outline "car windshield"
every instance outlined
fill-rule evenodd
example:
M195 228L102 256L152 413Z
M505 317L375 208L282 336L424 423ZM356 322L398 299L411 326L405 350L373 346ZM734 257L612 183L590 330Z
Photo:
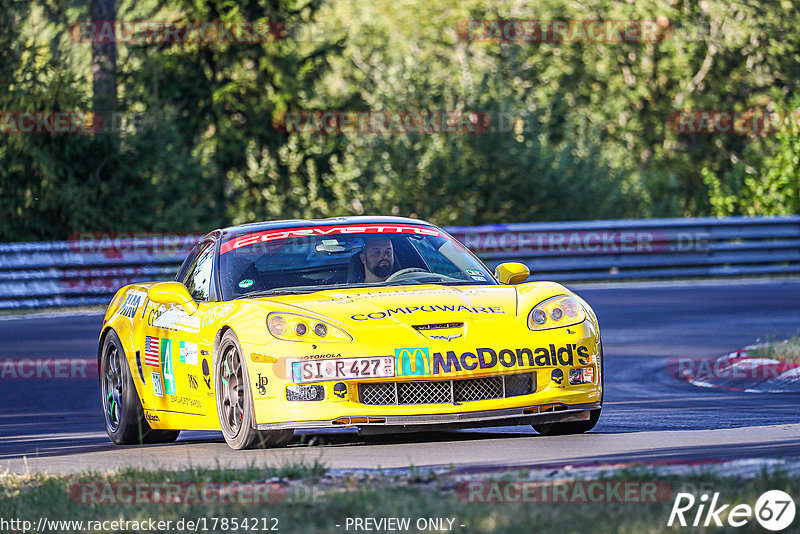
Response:
M229 299L260 294L280 294L364 286L383 286L421 284L466 285L497 284L486 267L454 239L438 229L426 226L373 224L356 226L348 225L272 230L234 237L222 242L220 250L220 278L224 299Z

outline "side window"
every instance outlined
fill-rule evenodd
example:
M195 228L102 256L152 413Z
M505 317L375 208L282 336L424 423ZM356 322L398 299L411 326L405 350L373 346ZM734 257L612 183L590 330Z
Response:
M189 266L182 281L194 299L198 301L207 301L211 295L212 273L214 250L214 241L201 243L199 252L193 262Z
M182 263L175 278L175 281L184 282L190 268L194 265L198 255L204 244L197 243L192 249Z

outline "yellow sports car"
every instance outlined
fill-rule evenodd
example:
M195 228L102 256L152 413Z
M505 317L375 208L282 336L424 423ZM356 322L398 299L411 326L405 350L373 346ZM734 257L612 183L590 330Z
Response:
M183 430L221 430L227 443L234 449L282 445L290 440L294 429L358 427L361 432L399 432L425 429L530 424L543 435L587 432L598 422L603 398L602 348L597 318L587 303L566 288L554 282L525 282L531 274L522 263L503 263L491 274L480 260L442 229L420 220L388 217L361 217L255 223L211 232L197 244L184 261L174 281L128 285L119 290L108 307L100 334L98 354L104 416L109 437L118 444L170 442Z

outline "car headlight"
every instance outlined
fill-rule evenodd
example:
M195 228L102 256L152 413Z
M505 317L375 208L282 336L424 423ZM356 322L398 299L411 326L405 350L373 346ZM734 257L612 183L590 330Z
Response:
M570 326L581 323L585 320L585 313L583 309L574 298L568 295L560 295L548 299L535 306L528 315L528 325L531 330L543 330Z
M298 314L274 312L267 315L267 328L270 334L279 339L293 341L324 342L346 342L354 340L351 336L341 328L316 318Z

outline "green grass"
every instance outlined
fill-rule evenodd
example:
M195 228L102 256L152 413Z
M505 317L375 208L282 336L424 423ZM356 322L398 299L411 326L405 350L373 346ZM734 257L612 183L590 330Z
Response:
M545 504L539 503L493 504L462 502L455 490L464 481L465 475L409 476L390 476L379 474L330 476L319 463L260 468L254 465L242 470L192 468L183 470L154 472L130 469L111 474L0 476L0 518L20 518L36 522L42 516L53 519L106 521L119 519L145 521L150 519L177 521L183 518L277 518L279 531L297 533L345 532L347 517L409 517L412 521L410 532L419 532L413 524L419 518L454 518L454 533L489 532L505 533L534 532L559 532L640 533L675 531L666 527L673 499L653 504L621 503L590 504L576 503ZM227 503L221 504L85 504L72 501L69 491L74 484L84 482L232 482L275 482L286 491L286 501L266 504ZM616 472L603 478L609 480L664 481L677 491L688 490L699 497L699 491L720 492L722 502L754 505L759 495L768 490L780 489L797 498L800 494L800 478L780 471L765 472L752 479L725 478L703 473L687 476L660 476L655 471L634 469ZM529 478L527 471L507 471L492 475L495 480L525 480ZM764 532L754 519L738 532ZM727 527L691 528L693 532L725 532Z
M752 349L748 350L748 355L759 358L769 358L791 363L800 363L800 332L787 340L772 342L759 345Z

